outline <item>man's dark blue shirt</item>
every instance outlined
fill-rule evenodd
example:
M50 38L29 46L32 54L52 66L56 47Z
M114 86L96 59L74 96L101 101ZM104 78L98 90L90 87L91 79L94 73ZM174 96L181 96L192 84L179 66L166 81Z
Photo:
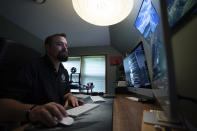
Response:
M58 73L47 55L44 56L38 59L36 59L29 63L24 65L19 72L19 74L17 78L17 83L8 87L5 87L9 89L7 89L2 92L1 93L1 98L12 98L20 101L24 103L33 104L39 104L37 105L45 104L49 102L55 102L64 105L65 102L64 97L65 94L70 92L69 82L69 78L67 70L64 68L62 64L61 63L58 71Z

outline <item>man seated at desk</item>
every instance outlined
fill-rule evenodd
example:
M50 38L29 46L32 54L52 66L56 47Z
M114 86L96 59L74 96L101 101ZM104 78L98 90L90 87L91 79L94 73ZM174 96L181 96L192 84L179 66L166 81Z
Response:
M45 47L46 55L38 59L37 59L30 63L25 65L20 72L17 82L19 82L15 86L7 90L10 91L0 91L0 105L1 109L0 114L0 121L21 121L40 122L44 124L49 127L57 125L60 120L67 115L65 108L70 102L74 107L79 106L79 102L83 103L83 101L75 97L70 93L69 82L69 78L67 70L63 66L61 62L67 61L68 55L66 35L64 34L55 34L46 38L45 43Z

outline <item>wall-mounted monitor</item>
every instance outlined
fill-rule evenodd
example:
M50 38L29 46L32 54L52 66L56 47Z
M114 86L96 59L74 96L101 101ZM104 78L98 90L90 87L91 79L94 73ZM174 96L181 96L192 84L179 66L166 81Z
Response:
M159 16L152 3L151 0L144 0L142 3L141 7L139 11L134 25L139 31L148 42L150 42L152 37L152 35L154 32L160 20Z

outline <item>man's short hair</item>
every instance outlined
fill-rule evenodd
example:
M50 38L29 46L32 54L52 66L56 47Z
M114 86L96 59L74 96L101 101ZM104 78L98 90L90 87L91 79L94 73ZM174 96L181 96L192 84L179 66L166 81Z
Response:
M53 40L54 37L59 36L66 38L66 34L64 33L58 33L60 34L55 34L51 35L46 38L44 43L46 44L44 45L50 44Z

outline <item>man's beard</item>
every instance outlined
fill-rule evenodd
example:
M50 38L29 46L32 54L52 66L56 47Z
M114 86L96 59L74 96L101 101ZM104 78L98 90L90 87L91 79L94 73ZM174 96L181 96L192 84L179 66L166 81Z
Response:
M57 56L57 59L61 62L66 62L68 59L68 53L64 50L63 50L59 52Z

